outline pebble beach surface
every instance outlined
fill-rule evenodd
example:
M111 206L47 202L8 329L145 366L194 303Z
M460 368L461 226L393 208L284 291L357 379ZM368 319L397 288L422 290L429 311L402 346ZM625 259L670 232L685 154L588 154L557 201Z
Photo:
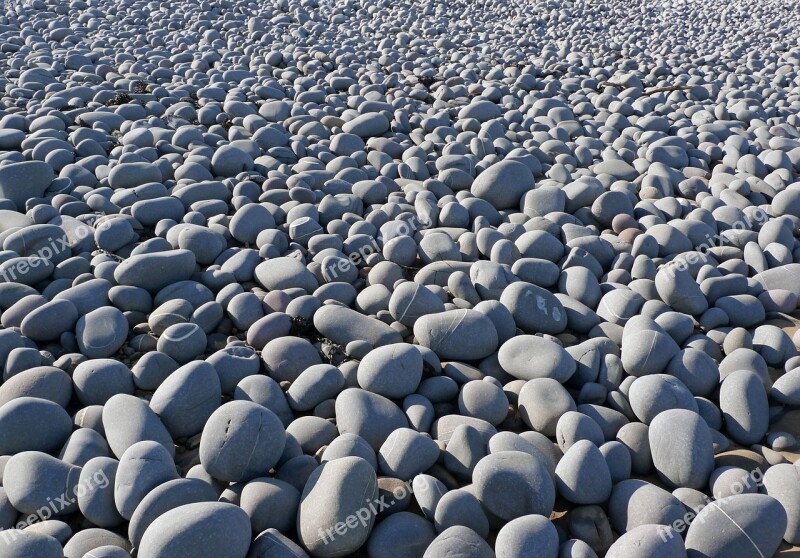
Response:
M800 134L800 12L792 1L330 0L5 0L0 27L0 558L767 558L800 555Z

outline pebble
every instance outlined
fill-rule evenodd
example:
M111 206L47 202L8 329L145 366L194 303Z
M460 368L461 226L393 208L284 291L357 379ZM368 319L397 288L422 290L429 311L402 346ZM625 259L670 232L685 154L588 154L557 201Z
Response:
M280 480L267 477L261 477L252 480L247 483L242 491L239 505L248 514L254 532L261 532L270 528L274 528L282 532L287 532L295 526L295 520L300 499L300 493L295 487L288 483Z
M5 465L3 476L4 488L9 501L14 508L24 514L36 514L43 508L50 508L50 503L60 497L66 497L66 502L59 501L51 515L56 516L65 515L77 510L76 487L78 485L81 468L67 464L54 457L38 451L23 451L12 456Z
M174 439L188 437L200 433L211 416L219 406L221 397L221 390L217 373L213 366L205 362L192 362L177 369L165 379L154 393L150 401L150 408L155 412Z
M565 413L577 410L575 403L567 390L557 381L551 378L536 378L526 382L519 394L519 408L520 416L525 423L536 431L548 436L555 436L559 418Z
M270 376L277 381L295 381L304 370L311 366L321 364L322 360L316 348L306 339L286 336L274 339L267 344L260 354Z
M404 325L412 327L419 318L428 314L438 314L444 311L445 307L441 299L425 286L415 282L404 282L394 289L389 300L388 310L393 318Z
M270 410L255 403L247 401L232 401L220 407L213 412L203 427L200 442L200 462L213 478L230 482L240 482L250 480L269 470L278 463L286 444L286 434L279 418Z
M769 418L768 399L763 384L756 373L748 370L737 370L726 377L721 385L719 399L726 431L733 440L744 445L759 443L765 437L769 424Z
M274 558L307 558L307 555L302 548L286 537L274 529L267 529L258 535L253 541L248 554L258 557Z
M483 359L493 353L497 348L499 342L496 329L492 321L486 315L474 310L464 309L447 311L436 314L428 314L416 320L414 327L414 334L419 344L432 350L438 355L440 359L470 361Z
M649 524L645 524L630 530L614 542L605 555L609 558L631 558L643 555L650 556L654 558L683 558L688 556L682 539L676 531L668 526Z
M353 341L369 343L368 347L377 347L402 342L402 336L393 328L377 319L362 315L356 311L337 304L327 304L314 313L314 326L319 332L324 334L336 344L345 347Z
M177 478L177 471L172 458L165 448L156 442L150 441L141 441L128 448L120 458L115 476L114 491L114 499L116 507L122 517L129 520L142 499L155 487L168 481Z
M122 346L128 338L129 325L122 312L112 307L103 307L88 313L77 321L76 336L79 349L87 358L100 359L113 356Z
M575 362L568 352L556 343L544 338L531 335L521 335L511 338L499 348L498 355L499 363L507 373L521 380L530 380L536 378L551 378L563 384L570 379L575 372L576 368Z
M297 515L298 535L303 546L316 557L337 556L355 551L367 541L375 521L375 515L368 507L364 508L365 501L371 502L378 497L378 485L375 471L370 464L358 457L347 456L320 465L310 476L302 493ZM347 524L348 519L352 525Z
M609 516L612 525L617 532L624 533L632 530L642 525L655 524L668 526L675 525L677 521L684 521L686 511L682 503L670 493L657 486L638 479L628 479L614 485L608 504Z
M476 495L485 509L491 514L507 521L532 514L537 514L549 517L554 505L556 490L548 469L541 459L527 453L515 451L505 451L489 455L480 460L476 466L472 476Z
M692 394L681 381L666 374L652 374L635 379L631 384L628 391L628 398L631 408L640 421L649 425L660 413L677 409L684 409L697 412L698 408Z
M433 540L424 553L423 558L435 558L439 556L470 556L476 558L492 558L495 554L492 549L484 540L484 539L473 530L463 526L452 526L442 532Z
M79 484L87 489L78 495L78 503L81 513L94 524L103 528L113 528L123 523L125 519L121 516L116 506L114 488L116 476L119 465L119 461L110 457L100 456L89 460L83 466L80 473ZM94 482L97 478L101 482Z
M72 431L72 421L64 409L58 404L48 400L32 397L18 397L0 406L0 452L4 455L13 455L28 451L51 452L61 447L66 441Z
M173 439L164 424L159 417L148 405L145 401L134 396L123 394L116 394L108 400L102 408L102 425L105 437L116 458L120 458L128 448L138 442L149 440L155 441L163 445L171 455L175 455L175 447Z
M411 558L423 555L428 547L438 535L432 524L416 514L403 511L391 515L375 526L366 545L368 555L377 557L390 556L396 556L400 558Z
M377 455L379 470L382 474L405 480L410 480L427 470L439 460L440 450L437 444L428 436L407 428L402 428L391 433L379 450Z
M375 348L360 361L358 368L358 384L364 389L391 399L400 399L415 392L422 378L423 370L423 361L422 354L410 344L398 343Z
M501 303L506 306L511 313L518 327L527 333L536 333L557 334L562 332L566 328L567 317L563 306L553 294L539 286L520 281L511 284L503 292L500 299Z
M20 397L32 397L51 401L65 408L68 406L72 397L73 383L68 374L56 367L42 366L27 369L14 375L0 386L0 406Z
M0 551L9 558L23 558L34 556L45 558L63 558L64 555L62 546L58 540L48 535L27 530L11 529L5 531L6 535L0 539Z
M534 180L531 170L525 164L512 160L499 162L491 166L479 175L472 184L470 190L478 198L488 201L494 208L501 210L519 206L521 197L527 190L532 189Z
M597 446L588 440L579 440L566 451L556 467L556 486L560 495L568 501L578 504L598 504L606 501L611 494L612 484L610 472L603 456Z
M0 168L0 197L10 200L18 211L25 209L26 201L31 198L37 198L42 196L55 177L53 168L44 161L22 161L8 163Z
M706 486L714 466L714 449L710 429L698 414L690 410L676 408L662 411L651 421L648 431L649 444L654 466L662 480L674 489L679 487L701 489Z
M408 421L400 408L390 400L380 395L356 388L348 388L341 392L336 400L337 427L340 434L350 433L362 437L375 451L379 450L391 433L400 428L408 428Z
M122 537L108 530L95 528L90 528L77 532L64 546L64 556L71 558L79 556L84 556L100 548L111 546L129 553L131 548L128 542Z
M124 394L133 395L135 387L133 375L128 367L114 359L93 359L82 362L76 366L72 374L76 395L83 405L103 405L112 397L117 394Z
M34 536L0 554L84 556L422 556L771 555L781 538L798 545L793 483L800 358L791 333L800 291L800 252L795 234L800 216L797 13L756 3L648 6L511 0L479 6L454 0L436 3L224 2L124 2L124 8L77 1L33 0L8 6L0 20L0 327L0 528ZM25 517L53 491L100 480L107 478L47 521ZM349 525L373 494L393 501ZM708 494L719 497L688 530L676 522L705 505ZM326 545L317 528L334 529Z
M509 402L501 387L489 381L474 380L467 382L462 388L458 400L459 411L462 415L481 419L495 426L500 425L507 417L509 413Z
M559 541L558 532L549 519L540 515L528 515L511 520L499 531L495 545L496 555L501 556L514 556L537 555L544 557L557 557L559 552Z
M739 494L710 504L702 509L689 527L685 541L688 556L697 556L701 555L742 557L757 553L764 556L771 556L775 554L787 525L787 513L777 500L765 494Z
M179 249L163 252L157 252L137 255L133 255L122 262L114 269L113 275L114 279L118 284L138 287L146 290L154 294L166 287L189 278L195 269L196 261L194 254L188 250Z
M485 539L488 537L490 527L488 519L477 498L471 491L464 489L457 489L449 491L441 497L436 508L434 518L434 524L438 532L442 532L450 527L459 525L469 528Z
M291 409L298 411L308 411L325 401L335 398L344 386L344 377L339 369L331 365L322 364L309 367L292 383L285 395Z
M763 475L763 492L780 502L787 516L787 524L783 539L788 543L796 546L800 540L800 507L798 503L797 493L800 488L798 481L800 474L797 467L787 463L782 463L771 466Z
M137 553L143 556L162 557L197 557L228 556L232 558L245 558L249 550L251 530L250 520L245 512L237 506L221 502L198 502L175 507L156 518L145 531Z

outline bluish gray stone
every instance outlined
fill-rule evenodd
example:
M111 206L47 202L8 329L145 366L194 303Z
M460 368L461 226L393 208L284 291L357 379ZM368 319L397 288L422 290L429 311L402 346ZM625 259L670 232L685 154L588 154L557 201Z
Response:
M307 340L299 337L286 336L275 339L269 342L261 352L261 356L267 368L268 374L277 381L295 381L304 370L311 366L321 364L322 360L320 355L316 348Z
M334 399L343 388L345 384L344 377L339 369L329 364L321 364L311 366L301 373L286 392L286 398L291 408L297 411L309 411L325 400Z
M0 537L0 553L7 558L28 558L34 556L38 558L63 558L63 548L58 540L45 534L35 532L29 529L22 530L16 529L9 529L3 532L5 536Z
M124 519L117 510L114 497L114 486L119 462L115 459L108 457L95 457L87 462L81 469L79 483L86 489L78 495L78 504L81 514L98 527L112 528L123 523Z
M220 407L210 416L203 428L200 443L200 460L205 469L215 478L231 482L245 481L262 475L276 464L280 458L286 443L286 435L282 424L276 415L268 409L255 403L244 401L232 401Z
M114 278L118 284L140 287L152 293L156 293L165 287L184 280L188 279L195 270L196 261L194 255L191 251L179 249L165 252L157 252L132 256L121 262L114 271Z
M174 439L196 435L201 432L208 419L220 405L221 391L218 376L214 367L205 362L197 361L185 365L173 372L156 390L150 402L150 408L156 413Z
M608 550L606 554L606 558L635 558L641 556L646 556L654 558L683 558L687 556L683 541L679 533L670 527L661 525L646 524L637 527L629 531L619 538Z
M59 459L70 464L84 467L86 462L95 457L107 457L111 456L111 451L106 441L100 433L90 428L79 428L72 433L58 454Z
M267 477L260 477L247 482L241 494L239 505L248 515L254 532L261 532L270 528L274 528L282 532L289 532L294 529L300 500L301 492L291 484L281 480Z
M103 405L113 396L119 393L133 395L135 389L133 376L130 369L121 362L111 359L91 359L78 364L72 374L76 394L81 403L86 406L93 405Z
M311 554L322 558L339 556L353 552L363 545L367 540L375 522L375 514L368 508L364 508L365 500L371 502L378 497L378 487L376 473L370 464L358 457L343 457L321 465L312 474L303 491L297 515L297 530L300 541ZM352 516L357 517L359 521L351 528L336 530L336 526Z
M198 325L191 323L178 323L168 327L161 335L158 340L157 347L158 351L165 354L180 364L184 364L193 360L199 356L205 351L207 344L207 339L206 335Z
M413 430L406 428L401 428L391 433L378 451L378 463L379 469L382 474L404 480L410 480L427 470L436 463L440 455L440 450L437 444L429 437Z
M66 515L79 509L75 491L78 484L81 469L63 462L47 454L36 451L25 451L13 455L5 465L3 473L3 487L12 506L22 514L37 514L44 508L50 509L53 516ZM56 502L56 511L51 510L50 502Z
M145 440L153 440L163 445L172 456L175 452L175 445L167 429L156 413L151 409L145 401L134 396L123 394L119 394L110 398L102 409L102 425L109 445L116 457L120 458L129 447L138 442Z
M800 468L788 463L780 463L770 467L764 474L763 483L764 492L779 501L785 510L787 517L787 524L783 539L788 543L796 546L800 540L800 499L798 495L800 491Z
M418 319L414 325L414 335L419 344L431 349L442 359L469 361L482 359L494 352L497 348L498 342L497 332L491 320L483 314L474 310L465 309L448 311L438 314L428 314Z
M421 317L428 314L436 314L444 311L444 303L431 290L417 282L408 281L398 285L394 290L389 301L388 309L393 318L405 325L411 327Z
M302 548L276 530L274 529L267 529L258 535L253 541L248 553L247 558L308 558L308 556Z
M52 167L47 163L40 161L26 161L7 164L0 167L0 198L10 199L20 212L24 211L27 199L41 197L55 177Z
M599 504L605 502L611 494L612 484L610 472L602 455L596 445L588 440L579 440L568 449L556 467L556 486L560 495L570 502L581 504Z
M375 450L362 438L354 434L345 433L336 437L331 443L327 445L321 456L320 463L334 460L341 457L350 456L360 457L372 465L375 470L378 468Z
M13 455L29 451L51 452L61 447L69 436L72 430L72 420L65 410L58 404L48 400L30 397L19 397L0 406L0 455Z
M293 413L279 384L273 379L264 375L253 375L245 378L237 385L233 393L234 400L252 401L270 410L278 416L284 426L288 426L294 419Z
M390 400L382 396L357 388L350 388L342 391L336 399L336 408L337 426L340 434L351 433L362 437L375 451L379 450L391 433L400 428L408 428L408 422L401 409Z
M566 382L575 373L576 367L575 362L568 352L552 341L541 337L530 335L519 335L509 340L501 346L498 355L498 359L504 370L516 378L524 380L530 380L536 378L551 378L561 383Z
M319 282L299 259L287 257L271 258L258 265L255 270L255 279L265 288L270 291L291 288L303 288L309 295L319 287Z
M599 448L604 443L604 435L599 425L586 415L574 411L570 411L563 414L558 420L556 428L556 442L562 451L566 451L579 440L588 440Z
M231 504L219 502L198 502L177 507L161 515L152 522L143 535L138 551L138 555L156 558L210 558L216 556L228 556L232 558L246 558L251 539L251 526L247 514L239 507Z
M608 505L610 521L615 530L620 533L625 533L639 526L648 524L667 525L674 525L676 521L685 520L686 509L678 499L668 492L654 485L638 479L630 479L618 483L614 486Z
M508 399L500 386L490 381L473 380L464 384L459 395L458 402L459 411L465 416L478 418L497 426L505 420L509 413L509 403Z
M495 545L496 554L500 557L513 556L540 556L544 558L557 558L559 550L559 539L557 530L547 517L540 515L533 514L517 518L504 525L498 533Z
M368 391L381 395L390 399L400 399L414 392L417 388L422 377L423 369L423 360L420 351L407 343L399 343L382 346L372 350L359 362L358 373L359 386Z
M81 352L89 359L99 359L113 356L122 346L128 337L128 323L123 314L117 309L113 307L104 307L93 311L80 318L77 323L76 330L77 341Z
M434 516L434 524L438 532L442 532L452 526L462 526L470 528L484 539L488 537L490 527L487 515L481 504L472 491L462 488L449 491L441 497L437 505Z
M642 423L648 424L660 413L674 409L685 409L697 413L698 407L691 393L681 381L667 374L651 374L635 379L630 385L627 396L632 410Z
M138 505L147 494L157 486L171 480L179 478L174 461L165 448L156 442L152 441L141 441L129 447L121 457L115 474L114 491L114 499L117 509L122 517L129 520Z
M351 341L364 341L375 347L402 342L402 336L388 325L376 319L359 313L344 306L336 304L324 304L314 315L313 322L316 329L323 335L339 345L346 347Z
M563 305L548 291L535 285L520 281L509 285L503 292L499 301L509 309L518 327L527 333L538 333L557 334L562 332L566 328L567 318Z
M766 556L774 556L787 526L787 514L778 500L763 494L739 494L717 502L713 502L701 510L690 526L685 541L688 557L697 558L704 556L722 556L740 558L753 555Z
M72 303L67 300L53 300L35 309L25 316L20 325L21 333L34 341L43 342L56 340L64 333L72 330L79 318L78 311Z
M64 558L71 558L83 557L99 548L112 546L128 553L132 550L130 543L124 538L110 530L97 528L89 528L76 532L64 546Z
M714 449L710 431L704 420L695 412L683 409L669 409L658 414L651 422L648 433L650 447L655 468L662 480L673 488L686 487L701 490L707 485L709 477L714 467Z
M495 554L491 548L481 536L471 529L463 526L453 526L441 532L428 547L422 558L438 558L442 556L469 556L472 558L494 558Z
M72 397L73 386L71 377L59 368L47 366L41 366L28 369L16 374L0 385L0 407L11 400L21 397L31 397L48 400L66 408Z
M575 402L565 388L558 382L551 378L536 378L526 382L520 393L518 402L520 417L531 428L548 436L555 436L558 420L564 413L576 410Z
M421 557L437 535L435 528L431 523L418 515L410 512L402 511L391 515L376 525L371 534L366 546L370 557L377 558L388 557L407 558Z
M109 184L113 189L126 188L130 188L148 183L159 182L163 179L158 167L144 162L120 163L113 167L109 175Z
M135 547L139 547L146 530L157 518L171 510L187 504L216 501L217 497L216 491L208 484L198 479L180 478L167 481L153 488L141 501L130 518L128 529L128 538Z
M537 514L549 517L555 502L555 486L545 464L539 459L527 453L514 451L506 451L484 457L476 466L473 474L474 492L487 511L497 517L507 521L530 514Z
M517 161L509 160L496 163L478 175L471 187L471 191L477 198L486 200L499 210L519 207L521 198L526 191L532 189L534 184L533 174L527 166Z
M762 382L757 374L749 370L738 370L728 375L722 383L719 396L720 406L723 416L726 431L731 438L742 445L749 445L761 442L765 435L769 426L769 402Z
M131 369L133 376L134 383L138 389L149 391L155 391L170 374L179 368L179 364L163 353L153 351L144 354Z

